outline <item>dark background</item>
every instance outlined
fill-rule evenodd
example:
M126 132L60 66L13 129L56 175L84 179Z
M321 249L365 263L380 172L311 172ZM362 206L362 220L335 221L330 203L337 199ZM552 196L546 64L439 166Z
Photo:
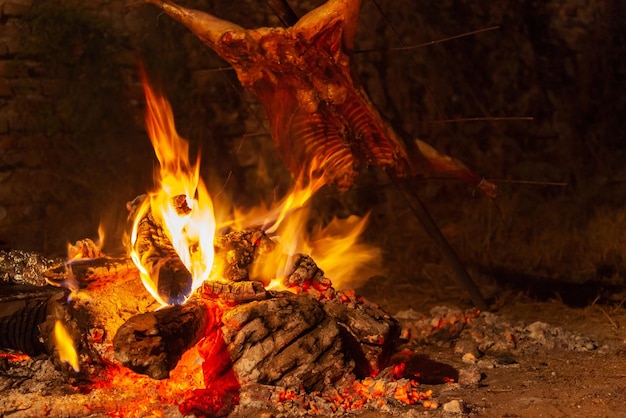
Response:
M500 195L493 202L450 180L411 179L412 188L423 198L442 230L486 292L506 286L530 286L535 282L593 284L593 290L622 285L626 274L626 181L624 127L626 7L620 0L477 1L383 0L364 0L355 49L376 51L355 53L354 60L361 80L378 107L405 139L416 137L463 161L499 185ZM274 152L261 109L253 96L242 90L233 71L221 70L226 64L180 25L147 4L124 1L4 1L0 17L0 249L24 249L62 256L69 241L96 236L100 221L106 230L105 251L119 252L126 221L125 202L151 188L155 158L143 126L143 96L137 66L142 62L154 84L162 89L172 105L180 134L191 142L193 150L202 149L202 173L214 193L239 205L254 205L289 184L289 176ZM373 211L372 226L364 237L384 250L387 279L400 284L418 279L435 298L458 289L447 267L403 200L382 174L372 170L345 196L326 189L313 202L321 218ZM180 4L207 11L246 27L280 25L265 1L188 0ZM392 48L418 45L498 25L498 29L404 51ZM300 15L321 1L289 1ZM533 120L496 120L525 117Z

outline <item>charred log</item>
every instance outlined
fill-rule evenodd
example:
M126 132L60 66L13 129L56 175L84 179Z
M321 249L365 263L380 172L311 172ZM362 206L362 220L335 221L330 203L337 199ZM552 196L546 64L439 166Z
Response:
M194 346L207 332L207 326L211 323L206 302L199 299L192 299L183 305L170 306L158 311L140 314L132 317L119 328L113 340L116 358L124 365L136 372L148 375L156 379L163 379L169 377L169 373L175 366L185 351Z
M287 293L273 299L240 305L224 313L222 330L233 362L233 368L242 384L252 382L289 387L302 385L308 390L320 390L326 382L332 382L350 373L354 366L349 354L345 353L337 324L327 316L319 302L306 295L294 295Z
M398 342L401 328L397 320L374 304L349 292L349 293L338 293L335 298L321 301L323 308L327 315L337 323L341 330L344 343L348 350L352 353L357 366L356 371L357 377L361 378L377 375L383 368L387 366L390 358Z
M60 355L58 338L54 331L60 324L72 340L70 344L75 353L84 346L79 329L87 330L87 321L80 321L81 315L76 312L67 301L69 292L54 288L46 287L44 288L35 288L40 292L26 292L30 296L23 298L18 298L11 302L7 300L3 301L2 306L4 313L12 312L0 318L0 350L11 350L23 353L32 357L46 354L50 356L57 367L68 369L62 365L66 360ZM44 294L52 295L48 297L40 297ZM14 308L19 305L23 307Z
M208 281L202 285L200 292L204 295L213 298L218 298L226 304L231 306L244 303L261 300L268 298L268 293L265 289L262 283L253 281L235 282Z
M307 290L311 287L319 291L325 291L331 288L332 282L324 276L324 272L320 269L312 258L307 255L301 254L296 257L294 262L293 271L283 280L283 284L287 287L292 289Z
M39 327L46 319L50 299L33 299L25 302L20 300L20 305L24 305L22 308L18 309L11 314L0 318L0 350L14 350L19 351L30 356L37 356L46 352L45 346L40 339L40 332ZM3 309L6 309L8 302L3 302Z
M74 261L64 262L51 266L43 275L46 281L51 284L57 286L71 288L76 290L83 289L88 289L90 285L101 285L103 281L110 280L114 280L120 276L124 276L124 271L137 269L129 258L117 258L104 256L100 258L88 259L79 259Z
M230 281L237 282L251 279L250 274L250 267L252 263L256 261L265 254L274 250L276 246L274 242L261 230L245 230L243 231L234 231L216 238L215 243L216 258L217 268L223 278Z

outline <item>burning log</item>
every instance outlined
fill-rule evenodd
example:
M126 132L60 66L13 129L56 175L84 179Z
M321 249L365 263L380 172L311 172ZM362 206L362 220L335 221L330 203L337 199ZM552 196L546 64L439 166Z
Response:
M18 351L31 356L48 354L60 370L70 371L70 378L87 378L98 375L107 364L113 361L111 350L111 339L121 324L136 313L152 309L155 303L143 286L137 269L130 259L124 258L112 258L104 256L92 259L82 257L102 254L91 240L82 240L70 249L76 260L60 263L56 260L50 261L39 255L29 254L27 260L39 260L35 266L44 266L48 269L37 268L37 275L30 278L33 283L48 283L59 287L8 284L0 286L0 350ZM5 258L3 267L6 271L22 269L22 257L13 257L19 265L13 266ZM72 373L65 363L71 362Z
M224 235L217 237L214 244L216 253L216 260L217 264L216 269L220 270L220 275L226 280L237 282L250 280L250 267L252 263L260 260L265 254L270 253L276 248L275 243L261 230L246 230L242 231L234 231Z
M7 301L3 301L3 310L10 310L18 302L22 307L0 318L0 349L18 351L32 357L47 354L59 370L70 371L64 363L69 363L75 376L79 370L78 361L78 349L84 349L81 338L81 329L85 330L89 328L84 319L72 307L68 302L68 291L47 287L28 290L29 296L23 299L16 299L13 304ZM24 295L18 290L17 296Z
M218 298L227 305L232 306L253 301L262 300L268 298L268 294L262 283L254 281L234 282L209 281L203 284L201 291L202 294L213 298Z
M146 212L139 220L137 226L137 238L134 248L145 267L149 270L148 274L152 279L156 279L156 289L160 297L167 303L181 303L191 293L192 279L191 274L180 258L164 230L162 225L153 214L149 204L143 202L149 196L143 195L129 203L129 208L140 203ZM179 195L172 199L172 206L178 215L187 215L191 210L187 203L187 196ZM135 211L131 210L131 214Z
M298 295L284 293L275 298L236 306L224 313L222 330L233 362L233 368L240 380L240 384L257 383L288 387L297 387L301 385L307 390L321 390L325 383L333 382L352 373L354 366L350 353L345 350L337 323L327 315L320 303L306 294Z

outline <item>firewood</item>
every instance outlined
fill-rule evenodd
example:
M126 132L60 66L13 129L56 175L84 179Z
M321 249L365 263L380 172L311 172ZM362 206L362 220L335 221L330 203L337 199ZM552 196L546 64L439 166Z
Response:
M276 298L239 305L225 312L222 318L223 323L222 330L233 364L233 368L242 384L251 382L290 387L302 385L308 390L320 390L326 383L335 381L351 372L354 366L349 353L345 354L339 329L336 323L326 315L320 303L306 294L294 295L287 292L278 294Z
M40 338L41 335L39 327L46 319L49 303L56 298L59 293L64 293L55 288L51 297L49 288L46 289L45 296L42 296L41 288L37 288L37 293L32 292L26 297L19 298L20 292L15 289L10 289L17 292L16 298L12 301L6 299L2 301L2 312L0 312L0 350L14 350L19 351L30 356L35 356L46 353L46 349Z
M295 259L293 269L293 271L282 280L284 285L289 288L299 288L306 289L310 287L322 291L329 289L332 285L332 282L324 276L324 272L316 264L312 257L304 254L299 254Z
M71 348L76 353L84 347L80 329L86 330L88 326L84 316L78 315L68 302L69 291L50 287L31 289L27 297L15 299L13 304L7 300L3 301L3 310L22 304L20 308L0 318L0 350L11 350L23 353L32 357L46 354L50 356L57 368L68 370L60 353L60 345L55 334L55 327L61 325L71 338Z
M146 374L156 379L163 379L169 377L169 373L175 366L185 352L196 344L207 333L207 326L211 323L207 302L198 298L192 298L183 305L169 306L158 311L139 314L132 317L119 328L113 340L116 359L126 366L138 373Z
M250 267L252 263L259 260L266 254L270 253L275 250L276 245L261 229L253 230L235 231L216 237L215 243L216 259L216 270L220 271L220 275L226 280L237 282L251 279L250 274Z
M48 283L58 286L65 287L73 287L81 289L87 289L91 283L96 282L102 284L102 281L109 279L113 280L119 275L124 276L123 271L129 270L136 270L136 268L130 259L126 257L113 257L103 256L103 257L91 259L81 259L69 262L63 262L55 264L43 273L43 276Z
M137 238L134 247L152 279L156 281L156 286L159 296L167 303L182 303L191 291L192 279L191 274L181 260L164 230L157 217L152 212L149 207L147 212L139 221L137 229ZM173 205L177 212L182 214L187 213L191 210L186 204L186 196L180 195L172 199Z
M235 305L248 302L266 299L268 297L268 293L265 289L262 283L254 281L233 282L211 281L207 281L202 286L200 291L203 295L219 299L228 305Z
M397 344L401 329L397 320L376 305L350 292L338 292L334 298L320 300L324 310L329 317L336 321L341 330L345 345L348 346L356 363L356 373L359 378L376 375L386 366Z

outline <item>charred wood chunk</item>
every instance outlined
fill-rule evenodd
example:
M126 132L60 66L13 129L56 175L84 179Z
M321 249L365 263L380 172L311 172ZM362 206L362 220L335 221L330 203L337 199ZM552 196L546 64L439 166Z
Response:
M200 290L201 294L211 298L216 298L229 305L234 305L253 301L266 299L268 294L262 283L253 281L234 282L206 281L202 286Z
M71 286L81 290L87 288L95 281L100 281L115 280L119 279L118 275L123 275L122 272L132 270L137 271L137 268L129 258L116 258L104 256L99 258L89 259L81 259L74 261L60 263L50 267L44 274L46 281L51 284L59 286L66 286L71 281Z
M352 371L353 365L349 357L345 356L338 326L332 319L328 318L319 302L305 294L300 295L284 294L276 298L238 306L224 313L222 330L233 362L233 367L242 384L254 382L258 383L292 387L302 384L308 390L319 390L326 384L337 380Z
M215 239L216 262L220 263L221 275L227 280L238 282L250 279L249 274L249 269L252 263L256 260L257 256L273 251L275 247L274 242L261 230L245 230L243 231L234 231L219 237Z
M324 272L318 267L313 259L309 255L299 254L294 263L293 270L283 281L283 284L290 289L296 287L305 290L311 287L315 288L317 290L324 291L331 288L332 284L330 280L324 276Z
M75 245L70 245L68 249L68 257L70 260L75 259L91 259L100 258L105 256L101 249L99 245L95 243L90 238L86 238L75 242Z
M138 373L146 374L156 379L163 379L169 377L169 373L176 365L185 351L192 347L204 336L211 321L210 314L205 301L197 299L192 299L183 305L170 306L158 311L140 314L132 317L121 326L114 337L113 342L116 358L125 366Z
M320 301L327 315L335 320L341 328L344 340L357 362L357 371L359 377L375 375L386 365L398 341L401 329L397 320L374 304L362 298L347 296L339 292L337 297Z
M59 350L59 343L55 334L55 327L59 322L70 336L71 341L66 341L77 353L81 350L83 341L80 336L78 315L72 308L67 300L69 292L52 288L52 296L35 298L17 299L12 302L6 301L2 303L3 313L8 314L0 318L0 349L7 349L19 351L30 356L37 356L43 354L51 355L53 361L58 368L63 368L64 359L62 359ZM6 309L19 304L23 305L9 314Z
M39 325L45 322L48 303L48 299L36 299L27 301L16 302L23 306L11 314L0 318L0 350L14 350L19 351L30 356L35 356L46 353L46 349L40 338L40 334Z
M145 216L139 221L137 239L134 248L148 271L152 280L156 281L155 285L159 295L166 303L171 304L182 303L191 292L192 284L192 278L191 274L183 263L162 227L149 209ZM180 205L178 196L175 200L177 211ZM184 206L180 210L184 211Z

